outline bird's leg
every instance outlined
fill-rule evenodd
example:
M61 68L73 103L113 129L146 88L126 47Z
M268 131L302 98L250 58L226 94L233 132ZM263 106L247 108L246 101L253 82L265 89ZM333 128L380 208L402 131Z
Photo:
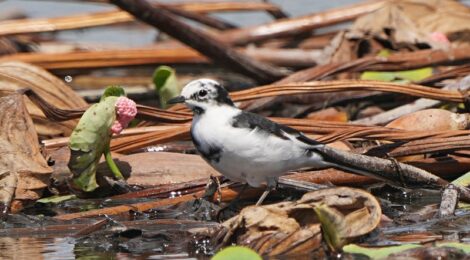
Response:
M260 206L268 195L270 192L271 190L268 186L266 189L260 197L255 205L258 206Z
M219 204L220 203L221 197L221 189L220 191L221 184L218 178L211 175L208 184L206 185L204 194L202 197L208 201L213 201L213 198L216 193L218 195L216 200Z
M260 206L266 198L271 191L275 189L276 189L277 185L277 178L268 178L267 182L267 186L266 189L260 197L255 205L258 206Z

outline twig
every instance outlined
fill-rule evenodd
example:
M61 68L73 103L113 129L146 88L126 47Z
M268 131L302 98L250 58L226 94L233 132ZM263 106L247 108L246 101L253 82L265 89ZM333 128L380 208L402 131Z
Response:
M252 78L261 83L266 83L274 81L286 75L285 73L278 69L259 62L253 61L244 55L239 53L227 45L220 42L208 34L202 31L192 27L176 19L173 14L163 8L153 8L146 0L111 0L111 2L143 21L155 27L198 51L221 65L237 71Z
M232 29L236 28L236 26L228 22L220 20L210 16L203 14L189 11L169 5L157 4L156 7L162 7L166 9L176 15L186 18L217 29L222 30Z
M335 80L333 81L321 81L294 83L287 83L264 86L231 93L231 97L238 102L259 98L285 95L335 92L352 90L357 91L366 90L405 94L413 96L456 102L461 102L465 101L465 97L461 92L448 90L438 89L412 84L402 84L379 81L355 80Z
M344 168L359 174L390 182L396 185L403 186L403 184L423 188L445 188L450 183L426 171L407 164L404 164L396 161L362 155L343 151L326 146L322 146L317 148L316 148L328 161L333 162L341 168ZM456 186L458 190L461 194L461 198L466 201L470 201L470 190L464 187Z
M204 191L199 191L194 193L180 196L179 197L164 199L154 201L131 204L127 205L123 205L92 210L87 211L83 212L60 215L53 218L59 220L70 220L78 218L89 217L93 217L103 215L114 215L129 212L129 210L145 211L154 208L171 205L192 200L197 198L201 198L205 193ZM226 188L222 188L222 201L230 201L238 195L238 189ZM263 189L256 189L252 188L246 190L243 195L244 198L251 198L258 197L262 193Z
M311 14L306 16L287 19L282 19L266 24L224 32L222 36L224 41L236 45L243 45L252 42L257 42L274 38L294 36L318 28L339 23L348 21L375 10L382 6L383 1L368 1L366 2L352 5L330 10L323 12Z
M420 68L428 66L447 65L455 65L470 61L470 47L466 46L465 47L453 48L446 50L427 50L415 51L410 53L406 52L393 54L386 58L382 57L366 57L346 63L332 63L314 67L296 72L275 83L280 84L295 82L300 82L314 80L319 80L343 72L362 72L367 70L374 71L396 71Z
M181 44L174 44L170 46L166 43L161 43L150 47L129 49L76 51L61 53L22 53L7 55L0 57L0 62L13 61L20 61L34 64L46 69L81 69L102 67L123 66L154 64L179 64L194 63L198 64L211 62L208 59L198 52ZM306 67L313 66L321 61L321 51L317 50L285 49L257 48L237 48L236 50L256 60L276 65L296 67ZM108 58L113 56L113 60Z
M430 85L440 81L442 81L446 79L451 79L466 76L470 73L470 65L461 65L463 66L458 66L454 68L440 72L436 73L431 76L424 79L420 81L416 82L416 84L425 85Z
M370 155L377 156L381 156L388 155L393 157L397 157L413 155L430 153L437 152L448 152L457 150L466 149L470 148L470 136L467 135L468 131L459 131L456 130L452 131L448 131L448 133L452 132L455 136L447 137L431 137L420 140L416 140L403 143L398 143L386 144L379 146L369 148L365 154ZM461 133L461 137L457 135Z
M99 221L80 230L71 237L78 238L80 238L88 235L96 231L97 231L103 227L107 224L108 224L110 220L107 218L104 219Z
M99 12L88 14L81 14L61 17L47 18L22 19L5 21L0 22L0 36L28 33L49 32L54 31L76 29L114 24L133 21L135 19L126 12L118 10L110 10L112 11ZM166 5L186 11L203 13L212 12L243 11L256 11L260 10L269 11L275 11L279 9L272 4L256 2L201 2L197 3L170 3Z
M60 236L62 237L68 235L72 236L77 230L83 229L89 226L90 223L80 224L66 223L68 224L56 225L46 225L39 227L30 227L12 228L0 229L0 237L49 237ZM150 226L154 227L158 227L162 229L182 229L186 230L192 228L209 227L219 225L215 222L206 222L190 220L160 219L155 220L143 220L121 221L119 223L129 228L145 228ZM89 222L88 220L83 222Z
M441 202L439 208L439 217L446 217L454 215L455 210L456 210L459 199L459 191L454 184L450 184L445 187L445 188L442 194Z
M352 121L353 123L370 125L385 124L397 118L410 113L433 107L437 106L443 102L440 101L421 98L411 103L406 104L376 115ZM470 77L467 76L459 82L448 85L441 89L448 90L458 90L461 92L467 92L470 87ZM445 76L451 75L453 73L449 73ZM437 78L431 77L434 78L429 80L431 81Z

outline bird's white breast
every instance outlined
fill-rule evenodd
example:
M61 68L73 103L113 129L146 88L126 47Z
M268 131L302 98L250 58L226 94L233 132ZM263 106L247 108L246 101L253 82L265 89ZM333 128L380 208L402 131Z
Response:
M203 114L198 116L193 119L192 132L193 136L199 144L201 149L208 149L208 147L216 147L221 149L221 155L217 163L215 160L210 162L213 167L224 175L233 180L238 181L247 182L252 186L258 187L269 178L275 178L290 170L298 169L313 163L317 158L308 157L304 148L295 143L293 140L283 139L256 128L254 129L233 127L233 118L242 111L234 107L226 106L216 106L206 110ZM317 161L322 161L320 157Z

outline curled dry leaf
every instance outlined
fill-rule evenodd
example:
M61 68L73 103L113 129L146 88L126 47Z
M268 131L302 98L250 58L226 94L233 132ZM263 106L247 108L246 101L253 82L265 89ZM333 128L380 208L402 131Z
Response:
M34 127L33 123L28 113L22 96L18 94L12 95L0 98L0 146L2 150L0 158L0 185L3 188L0 193L0 201L6 205L10 199L14 190L14 198L21 200L35 200L41 197L42 191L47 185L49 177L52 171L43 157L40 152L38 139Z
M61 80L44 70L38 67L24 63L18 62L5 62L0 64L0 96L13 92L19 89L29 88L34 90L38 95L51 104L62 109L74 109L86 107L87 103L67 85ZM69 135L78 121L76 120L70 120L62 122L51 122L38 107L28 100L26 102L27 109L31 115L37 131L39 135L48 136L65 135Z
M345 231L344 236L349 238L363 235L372 231L379 223L381 215L381 208L376 198L369 193L362 190L345 187L337 187L339 188L326 189L308 193L303 196L297 203L302 204L316 205L322 203L330 207L334 207L342 213L350 224ZM365 218L363 219L356 218L359 211L363 211L365 208L367 212L363 212Z
M330 212L334 211L334 217L325 216L332 223L340 223L341 225L335 226L335 235L344 243L351 239L371 232L380 223L381 211L379 203L372 195L364 191L345 187L314 191L307 193L299 201L292 201L263 206L251 206L243 209L240 214L224 222L224 237L222 244L233 240L238 244L253 248L261 254L270 256L279 255L291 255L301 253L307 253L319 248L321 244L321 229L332 229L324 226L324 222L321 223L315 212L319 210L325 212L326 206ZM323 213L320 218L325 217Z
M435 48L442 48L448 46L448 41L446 35L470 29L470 9L463 4L452 0L433 0L429 1L415 0L401 0L399 1L389 1L380 8L375 11L356 20L351 29L351 34L358 36L364 36L364 34L370 34L381 39L387 40L396 46L399 44L412 44L425 43ZM436 35L443 35L437 38Z

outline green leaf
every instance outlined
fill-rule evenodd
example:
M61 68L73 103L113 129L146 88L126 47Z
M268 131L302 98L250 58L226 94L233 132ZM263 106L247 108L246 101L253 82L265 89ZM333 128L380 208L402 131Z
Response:
M176 73L171 67L165 66L159 66L155 71L153 75L153 82L156 88L157 93L160 98L160 103L163 108L167 108L167 101L172 98L177 96L181 93L182 86L179 85L177 80Z
M122 87L115 85L111 85L113 86L108 86L105 90L103 94L100 99L100 102L106 98L106 97L113 96L117 97L122 96L126 96L124 89Z
M37 200L37 202L47 204L47 203L51 203L56 204L65 201L77 198L75 194L74 196L73 194L71 195L65 195L61 196L59 195L55 195L50 197L44 198Z
M343 252L355 254L362 254L367 256L372 259L381 259L386 257L391 254L401 252L410 249L414 248L421 247L421 245L413 244L405 244L397 246L393 246L376 248L362 247L354 244L350 244L343 247Z
M452 184L461 186L466 187L470 185L470 172L467 172L467 173L463 175L451 182Z
M96 168L103 153L109 145L112 133L110 129L115 120L115 104L118 98L115 96L110 96L105 98L100 102L93 105L85 112L70 137L69 146L71 150L71 156L68 164L69 168L74 175L74 183L84 191L89 192L94 190L99 186L96 182Z
M389 57L391 54L392 53L391 50L387 49L382 49L377 55L377 57Z
M374 80L392 82L414 82L419 81L428 77L432 75L432 67L428 67L419 69L402 71L392 72L384 72L370 71L366 71L362 73L360 79L365 80Z
M387 71L382 72L374 71L366 71L361 74L360 79L365 80L373 80L390 82L405 83L414 82L422 80L432 75L433 70L430 66L426 68L417 69L411 70L399 71L385 72ZM376 57L387 57L391 55L391 51L387 49L382 49Z
M212 257L212 260L262 260L261 256L256 253L256 252L249 248L240 246L232 246L225 248Z
M422 245L414 244L405 244L397 246L381 247L362 247L354 244L350 244L343 247L343 252L357 254L362 254L367 256L372 259L381 259L385 258L391 254L398 253L410 249L422 247ZM461 243L455 242L448 242L442 243L437 244L437 247L449 247L456 248L462 250L468 255L470 252L470 244Z
M376 80L381 81L392 82L394 79L395 81L395 76L393 72L382 72L370 71L366 71L362 73L360 77L361 80Z
M451 182L452 184L464 187L468 187L470 184L470 172L468 172L456 179ZM465 209L467 210L470 209L470 204L465 202L458 202L458 208Z
M463 250L466 254L470 254L470 244L465 243L453 242L447 242L443 243L438 243L437 247L451 247Z
M321 224L322 230L325 240L330 248L334 251L339 251L346 241L346 238L344 234L345 230L347 230L347 224L344 217L340 212L333 208L325 204L321 204L313 208Z

